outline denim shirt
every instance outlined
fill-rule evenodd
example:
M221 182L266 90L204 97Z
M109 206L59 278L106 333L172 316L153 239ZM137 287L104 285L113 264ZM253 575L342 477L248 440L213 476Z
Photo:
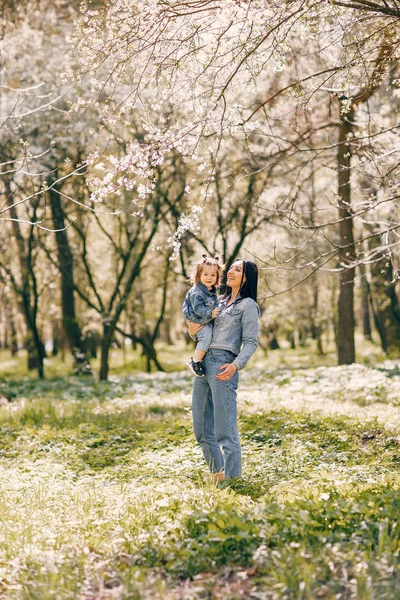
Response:
M185 298L182 308L182 312L185 319L196 323L203 324L209 323L212 319L212 312L218 305L218 298L214 287L210 290L203 284L199 282L190 289Z
M227 307L225 302L221 301L219 305L221 312L215 320L214 324L212 340L210 347L211 348L228 350L237 355L233 362L238 370L243 369L258 346L258 321L260 313L257 303L252 298L247 298L241 299L239 295L236 300Z

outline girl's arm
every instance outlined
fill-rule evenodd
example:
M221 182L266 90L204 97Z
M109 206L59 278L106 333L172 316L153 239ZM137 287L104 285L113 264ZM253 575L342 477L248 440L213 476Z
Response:
M212 318L212 313L215 307L210 307L207 305L202 297L198 295L198 296L192 299L192 307L195 314L202 320L207 321L211 321L213 317Z

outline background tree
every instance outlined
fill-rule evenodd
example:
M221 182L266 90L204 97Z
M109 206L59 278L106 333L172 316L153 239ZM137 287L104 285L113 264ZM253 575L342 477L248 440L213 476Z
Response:
M30 280L31 306L36 305L37 331L48 346L62 321L75 356L85 354L85 337L102 339L102 377L107 377L111 347L126 336L143 351L148 368L162 368L157 347L160 336L172 341L185 335L179 307L186 291L191 263L202 253L218 254L227 264L240 255L256 256L263 267L262 293L265 327L273 328L278 345L312 342L323 353L333 325L342 362L354 360L353 325L344 327L342 315L351 315L352 298L363 290L364 308L355 302L355 317L372 315L371 339L379 339L386 352L397 346L398 219L396 182L398 175L398 65L397 4L393 2L236 2L212 3L201 0L179 3L91 2L83 12L71 58L74 68L70 71L64 36L72 31L75 6L59 0L54 6L41 2L14 6L16 17L3 26L4 54L2 77L3 138L0 216L5 243L2 257L5 297L10 298L19 342L28 330L14 304L10 281L23 282L23 263L7 250L17 223L26 249L32 235L32 264L38 297L35 301L32 274ZM290 301L280 300L286 288ZM332 319L339 304L340 319ZM355 271L362 279L353 285ZM171 250L178 261L168 261Z

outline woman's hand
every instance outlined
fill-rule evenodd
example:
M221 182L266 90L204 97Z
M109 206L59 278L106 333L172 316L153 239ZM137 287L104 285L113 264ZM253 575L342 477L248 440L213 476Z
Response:
M187 324L188 328L188 332L190 336L196 335L203 327L203 325L198 323L193 323L195 322L188 321Z
M218 316L220 312L220 309L221 308L217 307L212 311L212 318L214 318L214 319Z
M221 372L217 375L217 379L223 381L227 381L231 379L231 378L237 370L237 368L235 364L231 363L227 364L223 364L220 368Z

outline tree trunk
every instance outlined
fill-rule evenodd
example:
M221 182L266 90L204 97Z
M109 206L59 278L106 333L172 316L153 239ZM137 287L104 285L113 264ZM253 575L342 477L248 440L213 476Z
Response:
M74 292L73 258L68 239L66 229L64 212L62 207L59 193L54 189L50 187L49 194L53 220L56 231L55 235L61 279L62 324L74 359L74 373L78 375L83 374L91 374L91 370L87 355L86 342L76 318Z
M11 353L13 357L17 354L18 350L17 332L15 326L14 322L12 319L10 324L11 332Z
M52 356L54 357L58 355L59 349L60 340L59 337L59 328L58 321L54 319L52 323Z
M379 336L381 343L382 350L387 354L388 348L387 338L385 326L375 302L375 300L370 292L369 298L375 326Z
M173 345L173 341L171 331L171 322L170 318L164 318L162 324L161 322L159 338L160 340L168 345Z
M99 380L103 381L107 381L108 377L109 365L109 358L112 340L114 329L108 321L103 324L103 336L101 342L101 360Z
M299 327L298 330L298 344L300 347L304 347L306 345L307 339L307 334L304 328L303 327Z
M313 280L313 309L311 315L311 329L312 337L317 343L317 352L319 356L324 356L324 353L322 341L322 329L321 322L319 318L319 293L318 282L315 277Z
M363 335L366 340L372 341L372 332L370 314L369 285L367 280L367 276L366 269L365 265L361 263L359 266L361 277L361 303L362 325Z
M351 203L350 167L351 159L350 147L348 143L349 135L352 131L354 118L354 107L341 117L342 124L339 133L338 152L337 156L338 164L338 180L339 214L340 222L339 231L341 248L339 258L342 269L340 273L340 284L338 308L338 364L350 364L355 362L355 349L354 330L355 326L354 313L354 283L355 267L351 265L355 258L355 252Z
M150 373L151 371L151 363L152 361L158 370L164 372L164 370L158 359L157 354L154 343L154 340L151 335L145 333L142 337L138 338L138 342L142 345L143 353L146 357L147 363L147 372Z
M287 336L287 340L290 344L290 348L292 349L296 349L296 341L295 334L292 330Z
M268 328L267 330L268 340L268 346L270 350L275 350L280 348L279 342L278 339L278 326L276 323L272 323Z
M112 295L109 305L108 314L105 318L103 314L103 337L101 349L101 357L100 380L106 380L108 375L108 361L112 339L122 312L125 310L128 297L131 292L135 280L139 277L142 263L144 258L158 227L159 221L159 211L160 207L158 204L153 217L153 222L151 230L145 240L142 244L134 263L130 270L130 273L123 286L123 291L121 291L122 273L126 270L124 269L120 275L120 280ZM131 250L134 248L135 244L132 240ZM117 302L117 291L119 291L119 298Z
M14 319L14 316L11 308L9 307L6 314L8 321L8 328L10 335L9 344L10 342L10 348L12 356L16 355L18 351L18 339L17 332ZM6 330L7 332L7 327Z
M32 247L34 244L34 224L30 225L31 229L27 240L22 234L16 208L13 202L13 196L10 177L4 176L3 183L5 187L7 202L12 220L12 227L15 240L15 245L19 261L21 282L19 285L14 279L13 286L23 315L24 315L27 332L27 339L26 346L28 350L28 369L37 369L39 378L44 379L44 367L45 349L40 337L37 325L37 314L39 299L38 291L32 257Z
M382 259L371 267L370 301L374 316L375 324L381 340L382 349L386 352L390 351L391 349L398 350L400 346L400 308L395 283L393 283L393 268L391 262L386 259Z
M367 84L360 89L352 98L340 98L341 120L341 126L339 132L338 155L338 184L340 231L340 249L339 257L342 268L340 280L339 309L338 338L338 346L339 364L352 364L355 360L354 329L355 325L354 312L354 292L355 260L356 256L353 231L353 216L351 208L351 180L350 176L351 152L350 135L353 131L355 113L358 105L367 103L383 81L383 77L391 60L396 47L394 43L388 43L384 41L381 46L379 54L375 62L375 66Z
M396 347L399 347L400 337L400 285L398 280L393 282L389 289L389 297L391 302L391 306L392 318L396 325L396 330L397 334L396 341ZM392 281L393 281L393 269L391 264L390 268Z

